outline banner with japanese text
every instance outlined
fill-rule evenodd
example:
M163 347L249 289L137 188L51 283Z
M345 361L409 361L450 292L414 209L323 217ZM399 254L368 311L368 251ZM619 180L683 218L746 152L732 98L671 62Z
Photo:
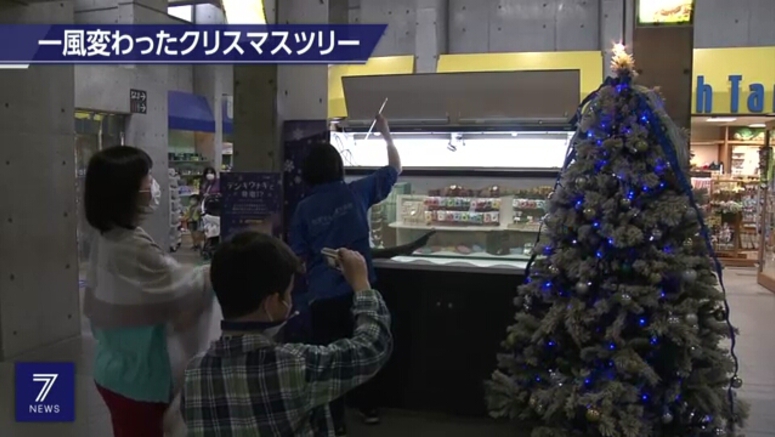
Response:
M281 233L282 183L282 175L278 173L240 172L223 172L220 180L221 206L221 238L225 240L237 233L246 230L254 230L279 237Z
M373 52L387 26L375 24L341 25L178 25L0 25L0 40L9 42L0 46L0 64L174 64L262 64L269 63L330 64L365 63Z

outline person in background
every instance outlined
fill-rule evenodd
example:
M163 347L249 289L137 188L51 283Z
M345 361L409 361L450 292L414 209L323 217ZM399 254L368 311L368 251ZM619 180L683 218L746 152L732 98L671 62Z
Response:
M334 146L328 144L313 147L302 166L302 180L311 187L310 195L300 202L294 214L289 231L290 246L305 263L308 276L308 291L311 296L311 319L313 342L322 345L351 336L353 328L351 314L353 289L338 272L328 266L321 253L324 248L345 248L359 252L365 258L368 268L370 281L375 284L376 276L372 264L367 210L388 196L402 170L400 156L393 142L387 120L378 115L376 127L386 141L388 165L361 179L348 183L344 182L344 168L341 156ZM353 393L352 402L357 405L366 423L371 424L379 423L375 395L366 384ZM345 435L346 431L344 420L344 398L332 402L331 411L337 435Z
M211 278L224 318L221 327L224 335L203 355L192 360L187 369L181 403L181 409L190 437L245 436L283 436L318 437L335 435L328 403L372 377L387 361L392 349L389 312L380 294L372 289L366 263L359 253L344 249L337 251L341 272L334 270L356 292L350 296L353 312L347 316L355 326L352 336L322 346L278 342L278 334L292 314L292 292L295 273L303 268L302 263L281 240L259 232L245 230L221 245L215 254L212 263Z
M185 219L187 228L191 235L193 247L194 251L200 249L203 242L203 234L199 228L200 222L202 217L201 212L202 207L201 202L201 198L198 194L194 194L189 197L189 203L184 218Z
M186 361L206 347L199 345L191 346L191 341L206 344L209 338L197 338L212 325L208 319L214 301L209 279L209 268L184 267L163 252L140 225L159 205L162 190L151 175L152 161L146 153L134 147L120 146L101 150L90 159L85 178L84 201L87 222L100 234L93 239L84 302L84 314L90 320L96 344L94 377L98 390L110 411L114 437L162 437L165 432L177 432L170 428L168 409L181 385Z
M201 198L204 199L208 196L214 194L219 193L219 181L216 170L212 167L206 167L203 173L203 178L200 184L199 194L203 197Z

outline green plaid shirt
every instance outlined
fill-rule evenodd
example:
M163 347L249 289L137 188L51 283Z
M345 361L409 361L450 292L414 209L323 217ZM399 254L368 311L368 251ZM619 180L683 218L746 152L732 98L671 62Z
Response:
M278 344L260 333L235 336L224 336L213 344L208 352L196 358L188 365L181 405L182 413L188 427L188 437L198 437L335 436L328 403L371 378L386 362L391 352L390 315L381 295L375 290L354 294L353 314L357 323L353 337L337 341L327 346L317 346L302 344Z

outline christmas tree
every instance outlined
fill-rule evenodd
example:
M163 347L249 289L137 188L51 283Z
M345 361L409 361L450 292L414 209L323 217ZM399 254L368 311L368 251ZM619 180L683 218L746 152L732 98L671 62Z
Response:
M632 57L617 45L612 64L614 75L581 104L566 163L550 200L544 227L549 243L537 249L540 255L530 266L526 283L518 288L516 321L509 329L497 370L487 385L487 400L492 416L512 418L532 428L532 437L598 436L615 437L673 436L677 437L733 435L745 416L745 409L735 397L734 389L743 384L737 375L737 358L719 342L736 334L729 323L729 308L719 282L721 271L708 240L707 230L691 193L688 144L684 134L667 116L657 93L636 84Z

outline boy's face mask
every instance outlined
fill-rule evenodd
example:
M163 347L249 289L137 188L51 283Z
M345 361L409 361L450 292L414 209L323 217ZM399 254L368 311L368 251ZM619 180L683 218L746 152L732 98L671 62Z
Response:
M275 326L268 328L263 331L264 335L265 335L271 338L275 338L292 317L298 313L291 314L292 307L285 300L281 300L281 303L285 306L286 312L280 323ZM270 322L275 322L269 312L267 312L268 317L269 315Z

